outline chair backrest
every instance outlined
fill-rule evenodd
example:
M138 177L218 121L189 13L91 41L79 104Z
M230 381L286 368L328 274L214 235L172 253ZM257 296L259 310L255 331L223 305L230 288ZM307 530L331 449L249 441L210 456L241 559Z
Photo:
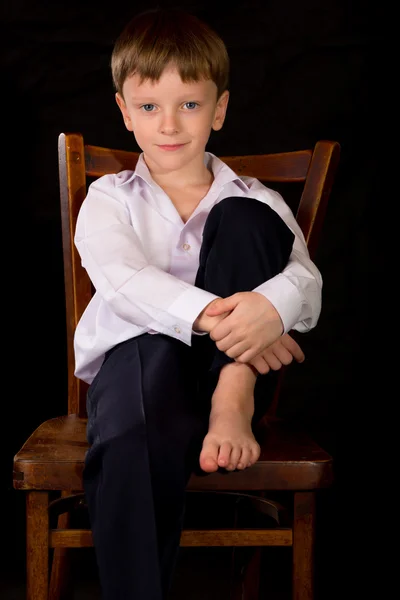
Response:
M67 333L68 387L68 414L76 414L81 417L86 417L86 399L87 385L74 376L74 359L73 340L75 328L93 293L92 285L86 272L82 266L80 257L74 244L74 235L77 217L82 203L87 193L87 178L94 178L128 169L134 170L139 154L137 153L86 145L82 135L78 133L60 133L58 144L60 192ZM304 234L311 257L315 256L327 204L340 154L340 147L337 142L327 141L318 141L313 149L266 155L229 156L220 158L239 175L253 176L265 183L297 182L304 183L296 214L296 218Z

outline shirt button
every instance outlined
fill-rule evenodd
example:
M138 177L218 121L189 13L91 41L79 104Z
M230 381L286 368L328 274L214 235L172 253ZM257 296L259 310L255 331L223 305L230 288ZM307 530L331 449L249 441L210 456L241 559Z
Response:
M178 334L180 334L181 333L181 329L179 327L175 326L174 329L174 331Z
M185 243L184 243L182 247L185 251L189 251L191 247L189 244Z

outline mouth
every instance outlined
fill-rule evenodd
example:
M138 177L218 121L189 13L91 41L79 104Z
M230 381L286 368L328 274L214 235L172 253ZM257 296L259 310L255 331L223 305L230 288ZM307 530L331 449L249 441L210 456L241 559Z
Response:
M174 151L178 150L187 144L185 143L181 143L183 144L173 144L157 145L161 150L168 151Z

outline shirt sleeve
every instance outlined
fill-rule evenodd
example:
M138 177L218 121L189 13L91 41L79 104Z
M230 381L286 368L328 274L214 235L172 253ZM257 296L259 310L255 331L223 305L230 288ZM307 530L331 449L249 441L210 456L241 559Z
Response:
M303 234L290 208L279 193L266 187L257 180L251 189L255 192L254 197L263 202L267 203L283 220L295 235L292 251L288 263L282 272L259 286L253 290L262 294L272 303L281 317L285 334L292 329L302 332L312 329L317 323L321 312L322 278L318 269L311 259L307 247Z
M112 182L112 176L104 176L91 185L78 215L74 241L81 258L82 264L89 276L96 290L117 316L131 323L171 336L191 345L192 325L201 311L217 296L183 281L155 266L148 263L145 250L132 225L127 207L112 193L115 186Z

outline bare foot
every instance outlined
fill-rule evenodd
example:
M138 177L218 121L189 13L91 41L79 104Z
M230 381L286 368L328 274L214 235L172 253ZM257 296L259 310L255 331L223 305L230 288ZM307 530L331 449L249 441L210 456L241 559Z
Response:
M256 462L260 454L260 448L254 437L251 426L251 422L254 411L254 388L256 376L252 370L247 365L232 363L221 370L220 378L212 399L212 408L210 416L208 432L204 440L200 458L200 466L206 472L213 472L222 467L230 471L247 468Z

